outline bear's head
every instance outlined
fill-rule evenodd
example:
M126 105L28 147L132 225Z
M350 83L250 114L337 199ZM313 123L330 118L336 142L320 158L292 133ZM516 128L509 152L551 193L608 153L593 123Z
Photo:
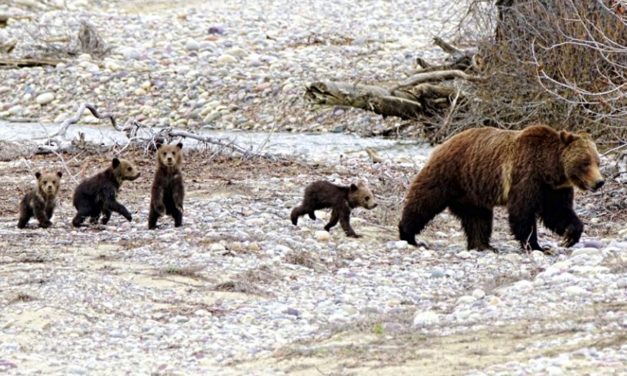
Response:
M55 173L46 173L36 172L35 175L37 179L37 188L39 192L42 196L55 197L58 191L60 184L60 180L63 172L59 171Z
M576 134L565 131L560 131L559 135L561 143L565 146L561 154L561 160L565 175L569 182L582 190L588 190L595 191L603 186L604 180L599 169L600 163L600 159L595 144L587 134L583 133Z
M175 145L158 145L157 154L157 161L160 166L164 166L168 168L179 168L182 163L182 150L183 144L179 143Z
M367 184L362 181L359 181L355 184L351 184L349 190L349 205L354 208L359 206L368 209L374 209L377 205L374 196L367 185Z
M111 166L114 174L116 178L120 183L125 180L128 180L132 181L138 178L140 174L135 165L129 161L124 159L113 158Z

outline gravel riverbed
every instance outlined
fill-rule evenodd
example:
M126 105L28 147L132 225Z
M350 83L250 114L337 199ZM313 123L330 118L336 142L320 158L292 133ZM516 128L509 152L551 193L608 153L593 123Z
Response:
M78 181L102 168L112 155L65 155L63 162L54 154L0 163L0 371L18 375L35 374L259 374L496 375L625 374L627 361L627 231L624 182L610 179L599 194L577 194L577 211L587 226L581 242L571 249L558 248L559 239L540 228L540 241L553 247L553 254L521 252L508 231L505 213L497 210L493 243L499 252L467 251L459 224L448 212L439 215L420 237L427 245L417 249L397 240L396 225L407 186L427 156L389 157L374 165L364 151L312 161L251 161L186 150L185 175L187 190L183 228L174 228L170 219L162 219L159 230L148 231L146 221L154 162L152 155L128 150L124 156L137 162L143 177L123 186L119 199L134 213L131 224L115 214L108 225L73 229L71 195ZM355 132L364 133L396 125L400 120L342 108L313 109L302 98L304 83L325 78L367 82L395 80L411 71L415 57L440 58L430 42L456 14L455 8L414 1L171 1L79 1L68 1L72 9L47 12L10 8L15 14L31 15L0 29L0 38L20 40L14 54L24 57L35 50L30 35L47 25L53 34L74 33L83 19L92 23L113 48L103 59L82 54L55 68L0 69L0 119L12 121L34 119L47 123L61 120L85 100L114 113L121 121L133 117L145 123L190 128ZM372 211L354 210L352 224L361 239L347 239L338 227L327 233L321 230L330 213L320 211L316 221L302 217L297 228L287 220L292 207L299 203L305 184L321 178L346 184L357 176L367 180L381 205ZM33 182L33 172L40 169L65 169L59 205L51 229L16 229L18 201ZM86 115L81 121L99 123Z

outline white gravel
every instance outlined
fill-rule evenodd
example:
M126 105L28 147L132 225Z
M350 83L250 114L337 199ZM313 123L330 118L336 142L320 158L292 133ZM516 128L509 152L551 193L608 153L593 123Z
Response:
M627 361L627 282L627 228L600 217L596 228L612 227L610 235L597 237L587 234L573 250L557 249L556 255L520 253L501 219L497 220L493 243L500 253L465 251L463 236L455 219L444 212L422 236L429 246L416 249L397 239L396 219L403 189L424 158L371 165L363 152L343 156L337 165L281 173L281 167L251 170L249 175L222 176L211 163L186 176L185 226L176 230L167 218L158 232L146 230L149 179L125 185L119 199L134 212L132 224L114 214L109 225L75 230L69 224L74 211L69 200L74 183L65 175L61 202L50 229L15 229L16 213L3 209L0 225L0 370L12 374L219 374L349 373L352 367L368 367L359 374L399 366L398 362L369 356L371 349L404 356L407 374L419 374L423 365L411 365L411 354L442 338L443 344L434 351L455 353L460 365L453 373L489 374L621 374ZM26 28L48 26L53 33L72 32L84 18L94 25L113 49L104 59L82 55L54 68L0 70L0 119L58 121L86 100L123 118L135 117L146 123L218 129L368 131L397 124L398 120L358 111L335 108L313 110L302 100L303 84L323 78L367 82L395 80L409 72L418 54L428 59L439 57L429 41L457 11L451 6L434 6L430 1L257 1L144 2L144 11L137 11L137 2L110 1L105 6L37 13L30 26L24 18L0 30L0 37L20 40L14 54L25 55L34 50ZM289 211L301 198L305 183L321 178L345 182L357 174L368 179L382 205L373 211L355 210L351 223L362 239L347 239L338 226L329 234L321 230L330 213L320 211L317 222L303 216L297 228L289 224ZM59 165L52 156L44 160L1 162L3 182L19 188L31 183L30 169ZM368 351L356 352L350 334L365 339L376 337ZM312 359L323 359L315 367L291 368ZM485 347L472 354L462 351L474 342ZM541 230L543 242L554 245L557 239ZM140 166L150 177L152 161ZM400 346L385 346L399 339L409 339ZM309 351L294 355L290 350L304 347ZM79 175L80 160L71 170ZM594 207L577 209L590 214Z

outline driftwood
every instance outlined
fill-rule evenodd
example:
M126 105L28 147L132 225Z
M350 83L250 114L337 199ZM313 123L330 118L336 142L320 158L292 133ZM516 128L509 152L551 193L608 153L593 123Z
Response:
M21 67L51 66L55 66L59 64L64 62L63 60L50 58L0 58L0 67L8 67L12 68Z
M218 138L201 135L168 127L164 128L156 128L143 125L133 120L128 122L121 126L118 125L113 115L109 113L99 113L93 105L85 103L80 105L75 114L62 122L57 130L50 135L32 140L37 146L35 154L44 154L79 151L93 146L86 142L83 134L79 133L78 139L70 140L67 135L68 128L79 121L85 111L89 111L96 118L109 121L114 129L125 134L129 141L122 150L132 146L148 149L154 149L158 143L169 142L175 138L191 139L203 144L216 146L222 149L226 149L239 154L246 158L264 158L272 160L279 160L277 156L259 151L253 151L236 144L232 141L225 138Z
M484 80L479 74L479 62L474 52L459 49L436 37L434 43L451 56L449 61L437 66L432 65L422 59L416 61L421 68L410 77L395 85L389 86L366 85L341 82L320 81L311 83L306 86L305 96L313 102L321 105L344 106L353 107L371 111L384 116L395 116L405 119L420 120L437 115L444 120L442 126L446 126L450 116L450 108L455 106L466 97L461 84L455 84L456 80L462 82ZM380 135L391 134L398 131L401 127L397 126L391 129L376 133Z

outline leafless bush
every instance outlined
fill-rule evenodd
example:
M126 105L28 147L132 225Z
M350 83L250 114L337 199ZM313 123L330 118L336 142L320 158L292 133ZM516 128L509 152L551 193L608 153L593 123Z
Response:
M478 125L492 125L509 129L519 129L533 122L547 122L559 129L581 130L589 132L602 144L624 144L627 140L627 15L615 0L571 0L557 1L535 0L498 0L498 18L494 18L494 8L488 9L483 1L473 1L468 12L474 23L496 27L496 33L480 35L477 42L483 63L482 72L487 80L468 83L472 96L455 108L448 135Z

